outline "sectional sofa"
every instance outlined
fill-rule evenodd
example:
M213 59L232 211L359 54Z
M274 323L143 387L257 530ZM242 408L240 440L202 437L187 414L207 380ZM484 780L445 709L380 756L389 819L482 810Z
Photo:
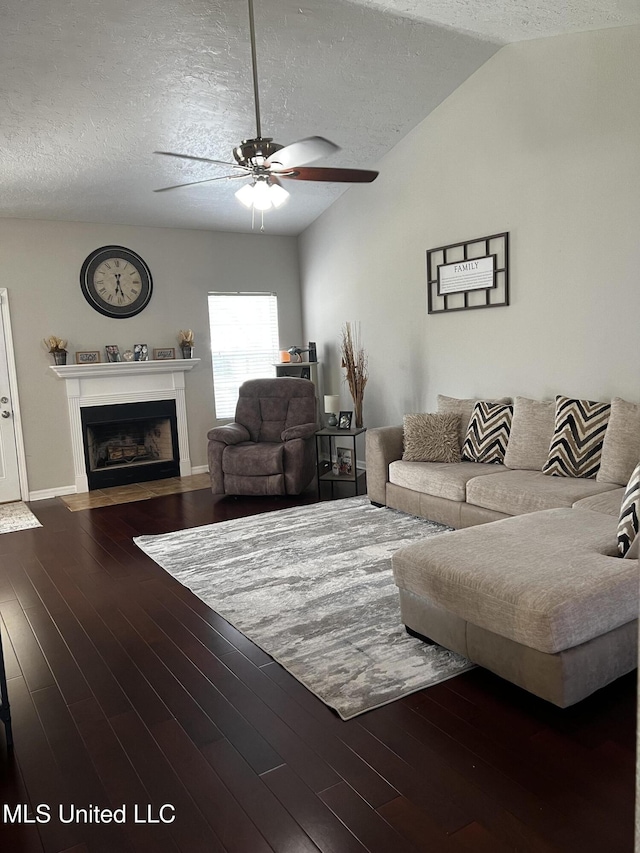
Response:
M536 401L518 396L513 403L511 427L503 463L414 461L405 459L403 426L369 429L366 438L368 496L372 502L444 523L456 530L400 549L393 557L393 570L400 597L402 617L409 631L445 646L563 708L574 703L637 666L638 577L637 540L628 560L619 556L617 538L618 520L626 485L640 458L640 407L616 397L611 401L598 464L587 477L552 476L544 472L557 426L557 401ZM439 396L438 412L458 414L460 444L469 429L469 420L476 401Z

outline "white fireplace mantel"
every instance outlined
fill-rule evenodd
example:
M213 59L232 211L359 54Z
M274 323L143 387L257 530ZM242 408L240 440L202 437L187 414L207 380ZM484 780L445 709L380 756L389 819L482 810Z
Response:
M76 492L88 492L88 487L81 416L81 408L85 407L170 399L175 399L180 460L180 476L187 476L191 474L185 394L185 374L199 363L201 359L176 359L141 362L125 362L79 365L53 365L49 368L60 378L65 380L69 414L74 464Z

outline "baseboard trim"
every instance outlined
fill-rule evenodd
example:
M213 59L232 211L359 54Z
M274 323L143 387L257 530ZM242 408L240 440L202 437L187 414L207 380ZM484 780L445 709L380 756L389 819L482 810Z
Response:
M74 484L73 486L59 487L49 489L30 491L28 501L37 501L65 495L75 494L78 492Z
M191 470L192 474L195 474L208 473L209 471L208 465L202 465L198 466L192 466Z

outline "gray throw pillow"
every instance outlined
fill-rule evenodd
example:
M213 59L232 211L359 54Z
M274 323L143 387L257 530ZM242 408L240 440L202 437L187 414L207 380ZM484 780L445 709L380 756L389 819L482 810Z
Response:
M404 431L404 450L402 460L407 461L440 462L448 462L455 463L460 462L460 452L458 436L460 415L456 414L428 413L406 414L403 419Z
M638 538L640 507L640 461L633 472L629 481L622 501L617 533L618 550L621 556L625 557Z

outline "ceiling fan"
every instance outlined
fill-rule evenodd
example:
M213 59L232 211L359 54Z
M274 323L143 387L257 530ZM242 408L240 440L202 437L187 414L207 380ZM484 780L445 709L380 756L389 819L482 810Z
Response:
M199 184L223 180L238 180L247 181L234 195L247 207L262 212L280 206L290 196L279 181L284 180L360 183L372 182L378 175L377 171L343 168L309 167L308 164L339 151L339 146L321 136L312 136L284 146L274 142L272 137L262 137L259 98L253 0L248 1L252 67L256 125L256 137L244 140L233 149L234 162L164 151L153 152L160 155L227 166L235 171L231 174L165 187L154 191L161 192Z

